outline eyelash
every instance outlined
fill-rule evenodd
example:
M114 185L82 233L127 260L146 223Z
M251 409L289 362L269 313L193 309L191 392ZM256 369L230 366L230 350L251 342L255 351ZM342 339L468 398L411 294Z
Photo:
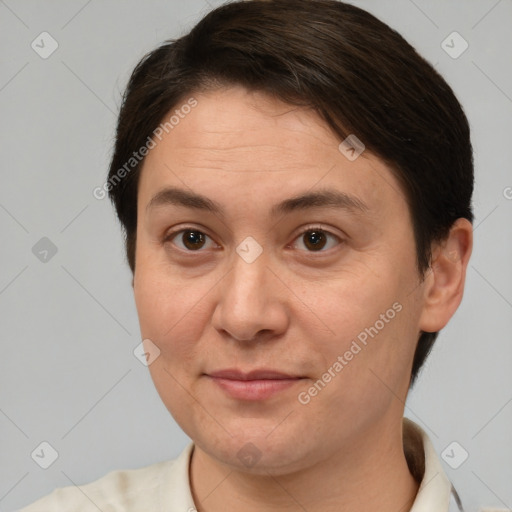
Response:
M309 232L320 232L335 239L338 243L338 245L344 241L338 236L332 233L319 225L311 225L306 228L295 237L293 243ZM172 232L166 235L163 241L165 243L170 242L179 235L188 232L194 232L202 234L212 240L207 234L200 230L190 226ZM179 248L179 250L189 253L200 253L205 251L201 248L195 251L184 248ZM321 254L329 251L331 248L324 250L323 248L317 251L303 251L313 254Z

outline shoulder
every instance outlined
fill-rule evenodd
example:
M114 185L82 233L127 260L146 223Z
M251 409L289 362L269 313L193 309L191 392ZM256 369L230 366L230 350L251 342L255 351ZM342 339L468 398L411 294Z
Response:
M157 463L137 469L111 471L101 478L93 482L83 485L73 485L55 489L52 493L21 509L17 512L99 512L128 512L153 508L160 509L163 497L173 491L173 484L181 479L183 471L188 471L188 458L192 444L186 447L178 458Z

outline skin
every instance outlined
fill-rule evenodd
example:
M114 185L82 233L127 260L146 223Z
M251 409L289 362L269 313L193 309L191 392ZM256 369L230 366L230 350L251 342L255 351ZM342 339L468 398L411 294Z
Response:
M433 247L433 266L422 281L417 271L412 223L404 195L390 169L367 150L353 162L338 150L339 140L313 112L293 107L263 95L237 87L193 95L199 104L147 154L140 179L134 293L143 339L150 339L161 351L149 368L159 396L184 432L195 442L189 476L197 509L201 512L233 510L256 511L354 511L364 509L396 512L411 506L419 486L409 472L402 448L402 420L415 347L421 330L433 332L444 327L461 302L467 265L472 246L471 223L459 218L444 243ZM205 375L210 371L235 367L245 371L265 367L304 377L289 388L261 401L238 400L229 396ZM329 187L356 196L368 206L367 212L321 207L270 217L270 208L283 199ZM298 393L306 391L347 351L358 334L374 324L396 302L403 307L306 406L298 401ZM204 195L221 204L224 214L220 215L176 205L164 205L146 209L153 195L171 185ZM264 249L256 260L248 264L235 249L249 235ZM200 249L184 245L183 233L168 237L172 232L187 228L207 234ZM304 232L313 226L327 231L325 248L313 250ZM250 468L236 455L249 441L258 449L259 459Z

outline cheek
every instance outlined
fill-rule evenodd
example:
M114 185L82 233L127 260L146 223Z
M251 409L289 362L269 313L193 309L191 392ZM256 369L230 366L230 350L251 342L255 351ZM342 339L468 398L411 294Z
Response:
M134 282L134 294L139 320L142 339L150 339L160 349L160 354L148 367L152 380L161 399L171 414L182 427L186 426L194 406L191 396L195 395L194 386L201 369L203 359L208 356L207 351L198 349L204 325L206 312L201 302L201 296L205 296L198 283L185 285L177 278L169 279L158 273L151 272L141 266Z
M142 338L148 338L156 344L160 350L160 357L155 363L163 364L169 371L183 375L192 372L193 365L197 368L198 361L206 357L204 353L210 348L206 345L199 353L199 344L212 313L212 307L208 300L208 294L215 282L210 279L202 280L193 280L181 278L178 273L169 274L161 269L141 264L137 269L134 281L134 294Z
M329 280L309 291L304 290L305 302L311 305L311 311L324 325L324 330L328 333L323 337L326 341L330 339L330 345L337 350L356 336L366 328L372 326L399 298L399 286L396 278L390 272L383 270L379 273L387 278L383 278L361 267L350 272L344 272L342 276ZM332 341L339 340L340 346Z
M414 353L418 312L413 295L407 296L414 281L414 267L410 273L404 268L383 265L380 269L373 267L373 272L361 270L345 275L343 279L330 282L328 286L317 288L304 296L304 301L313 305L312 312L306 316L312 320L307 327L311 353L321 354L316 377L321 379L320 387L329 380L325 397L340 402L340 406L352 401L355 408L360 403L382 401L383 395L390 396L389 389L402 388L408 377L409 368Z
M300 412L311 418L336 418L324 428L332 429L332 436L339 436L338 425L351 425L350 431L365 429L372 425L392 407L399 407L403 404L398 398L406 393L413 350L406 335L410 332L409 321L406 316L404 305L392 301L393 293L378 300L373 297L367 307L362 299L360 303L344 302L330 306L332 320L329 325L336 335L328 334L315 337L311 331L308 337L315 342L310 346L310 354L314 350L322 355L317 361L315 377L304 388L299 398ZM386 320L380 318L381 313Z

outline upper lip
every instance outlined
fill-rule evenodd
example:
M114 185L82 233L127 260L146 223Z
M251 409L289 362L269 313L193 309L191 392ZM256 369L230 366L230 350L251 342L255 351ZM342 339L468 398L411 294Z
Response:
M264 368L257 369L246 372L236 369L226 369L208 373L208 376L233 380L254 380L273 379L277 380L290 379L297 379L301 377L289 374L281 371Z

